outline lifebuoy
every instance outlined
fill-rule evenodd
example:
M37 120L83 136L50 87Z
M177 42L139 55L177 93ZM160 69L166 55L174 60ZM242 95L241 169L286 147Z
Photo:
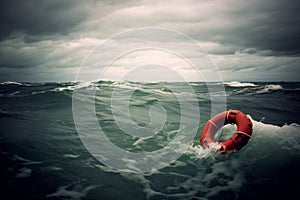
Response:
M227 153L232 151L239 150L245 146L251 138L252 132L252 126L253 126L251 121L245 114L238 110L229 110L218 114L208 121L204 127L201 134L200 139L200 143L204 148L208 148L210 144L215 143L220 144L221 147L219 151ZM237 124L237 130L231 138L223 142L215 142L214 137L217 131L223 126L230 123Z

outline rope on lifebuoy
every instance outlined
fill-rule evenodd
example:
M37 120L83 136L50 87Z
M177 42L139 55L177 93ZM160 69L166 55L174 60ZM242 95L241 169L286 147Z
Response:
M228 123L228 120L229 122L228 117L232 109L231 109L227 112L226 116L226 120Z
M216 129L220 129L212 120L208 120Z
M236 133L238 133L248 136L250 138L252 137L248 134L242 131L236 131Z

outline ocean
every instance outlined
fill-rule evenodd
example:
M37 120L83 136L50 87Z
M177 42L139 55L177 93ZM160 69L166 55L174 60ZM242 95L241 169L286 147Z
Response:
M242 199L293 199L299 194L300 182L300 120L299 116L300 106L300 82L242 82L206 83L202 82L180 83L160 82L154 83L122 81L100 81L98 82L68 82L56 83L4 82L0 83L0 172L1 176L0 199L133 199L137 200L142 199L219 199L223 200ZM233 109L240 110L251 117L253 124L253 134L248 144L239 151L224 155L209 149L203 149L199 142L200 133L205 124L212 116L213 105L217 109ZM232 125L226 125L217 134L218 140L225 140L231 136L236 127ZM161 156L158 161L155 157L151 163L148 158L125 159L131 155L150 155L156 154ZM96 133L100 130L105 134L108 142L97 143ZM188 146L180 144L179 129L185 131ZM75 113L74 103L93 105L91 112L84 106ZM225 91L212 91L208 89L215 85L222 86ZM171 151L178 153L169 162L168 158L173 156L172 152L161 153L160 149ZM118 155L110 151L111 146L121 150ZM88 93L83 92L74 97L75 91L93 91ZM92 152L87 142L93 143L95 141ZM122 152L129 152L122 161ZM219 102L217 96L224 100ZM171 148L163 149L170 144ZM192 90L185 90L187 86ZM82 134L81 130L88 130ZM174 139L178 143L171 143ZM163 164L160 159L165 159Z

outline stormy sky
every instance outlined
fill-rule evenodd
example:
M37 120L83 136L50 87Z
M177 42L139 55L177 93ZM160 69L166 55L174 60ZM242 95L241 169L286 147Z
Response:
M145 1L131 0L127 1L91 0L82 1L76 0L9 0L11 1L0 1L0 81L72 81L76 79L76 74L89 53L112 36L125 31L146 27L158 27L176 31L185 34L206 50L225 81L235 80L246 81L300 81L300 2L296 0L250 0L181 0L167 1L161 0ZM147 80L147 75L161 77L160 75L166 73L166 69L157 67L161 63L166 64L178 73L183 73L193 81L197 81L193 70L182 66L176 62L176 58L168 56L165 51L160 54L154 51L145 53L141 52L134 53L113 65L108 71L105 78L112 79L119 73L123 73L124 65L130 65L128 60L134 60L135 65L140 65L142 70L135 70L130 77L136 76L141 80ZM122 41L115 40L114 48L104 50L101 58L115 51ZM188 48L184 50L192 57L197 56L196 52ZM133 37L137 43L146 43L143 39ZM143 67L154 60L156 66ZM215 73L215 69L206 68L206 70ZM159 38L161 43L168 42L163 38ZM91 69L91 74L98 73ZM95 60L96 64L101 61ZM145 72L150 69L149 73Z

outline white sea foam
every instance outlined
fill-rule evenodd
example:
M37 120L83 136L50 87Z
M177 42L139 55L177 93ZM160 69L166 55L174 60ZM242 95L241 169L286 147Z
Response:
M136 140L133 144L135 146L136 146L145 142L145 140L152 138L152 136L147 136L149 137L142 137Z
M1 82L0 85L22 85L22 83L11 81L4 81L6 82Z
M185 152L193 159L197 159L195 160L202 158L206 158L211 156L217 152L216 150L220 148L220 147L221 146L216 143L212 143L209 148L204 149L201 145L198 145L189 147L187 151Z
M257 85L253 83L243 82L233 81L231 82L226 82L223 84L233 87L253 87L257 86Z
M268 84L270 85L265 85L264 88L256 92L259 93L267 93L271 91L281 90L284 88L280 85L278 84L274 85L276 84Z
M63 169L64 168L53 166L48 166L50 167L46 167L45 169L53 171L62 171Z
M135 90L140 89L141 89L141 85L139 84L137 84L125 81L119 81L115 82L111 85L114 87L125 89Z
M57 191L51 194L49 194L45 197L50 198L55 197L61 199L70 199L79 200L85 198L90 191L100 186L98 185L90 185L86 187L81 190L78 190L78 188L82 188L82 186L74 187L73 189L72 185L66 185L64 186L60 186L57 190Z
M63 156L63 157L68 158L73 158L74 159L79 157L81 155L75 154L66 154L64 155Z
M198 83L189 83L190 86L200 86L202 84Z
M48 91L52 91L59 92L64 91L72 91L76 89L79 89L92 87L96 85L96 83L91 81L87 81L83 82L79 82L73 85L58 87Z
M31 173L32 170L26 167L22 167L24 168L20 168L18 174L16 174L16 178L23 178L30 177Z

